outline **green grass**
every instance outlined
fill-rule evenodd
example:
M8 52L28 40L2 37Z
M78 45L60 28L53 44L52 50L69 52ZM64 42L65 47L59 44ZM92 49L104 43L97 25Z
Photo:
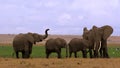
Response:
M120 56L120 46L112 46L108 47L108 50L109 56L115 58L119 58Z
M33 58L45 58L46 56L45 51L45 47L43 46L33 46L33 50L31 56ZM10 57L14 57L12 55L14 51L13 50L12 46L0 46L0 57L4 57L5 58ZM111 46L109 47L108 48L108 52L110 56L110 57L115 58L116 58L120 57L120 46ZM66 52L64 48L62 50L62 56L64 59L66 55L65 51ZM52 58L57 57L57 54L55 53L53 53L49 56ZM81 57L82 56L80 51L79 53L78 51L78 57ZM73 56L75 54L72 54L72 58ZM15 58L15 55L14 56Z

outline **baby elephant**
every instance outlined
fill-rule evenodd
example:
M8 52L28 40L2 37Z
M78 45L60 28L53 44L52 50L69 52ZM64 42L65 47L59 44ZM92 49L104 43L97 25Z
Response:
M58 54L58 58L61 58L61 48L66 48L66 58L67 56L67 44L65 40L61 38L57 38L55 39L51 38L47 40L45 44L46 52L46 58L49 58L49 56L52 52L56 52Z
M83 58L87 58L87 49L89 45L88 41L84 39L74 38L69 42L68 46L69 44L69 55L70 53L69 57L71 57L71 56L74 51L74 55L76 59L77 57L77 53L78 51L82 51Z

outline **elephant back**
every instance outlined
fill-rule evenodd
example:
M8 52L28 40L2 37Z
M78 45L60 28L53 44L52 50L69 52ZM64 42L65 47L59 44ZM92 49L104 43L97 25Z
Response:
M55 42L53 38L51 38L47 40L45 44L45 47L51 49L54 47L55 47Z
M76 38L74 38L69 42L68 46L69 44L69 49L76 51L78 51L82 49L83 47L82 39Z
M34 38L31 36L27 34L18 34L18 36L17 34L13 40L13 44L14 44L17 45L15 44L23 45L28 42L33 44L34 42Z
M61 46L59 47L63 48L67 45L66 40L65 40L61 38L57 38L56 37L55 42L57 45L57 46Z

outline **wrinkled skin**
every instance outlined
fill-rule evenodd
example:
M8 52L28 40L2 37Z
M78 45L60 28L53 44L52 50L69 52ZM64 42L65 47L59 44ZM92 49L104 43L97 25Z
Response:
M111 26L105 25L106 26L99 27L99 28L95 26L92 26L94 27L90 30L87 30L87 28L84 28L83 37L84 39L89 40L90 44L91 47L89 48L90 56L91 58L95 57L99 57L99 49L100 51L100 57L109 58L109 56L107 50L107 40L109 36L113 33L113 28ZM94 50L94 57L92 54L92 50Z
M111 26L105 25L107 26L103 26L99 28L99 30L101 33L101 45L100 54L101 56L99 57L108 58L109 58L107 47L107 40L113 32L113 28Z
M16 54L16 58L19 58L19 52L22 52L22 58L29 58L31 53L32 53L32 48L33 44L36 44L36 42L40 42L48 37L48 33L46 32L50 29L46 29L45 34L46 35L40 35L36 33L32 33L20 34L16 35L14 39L13 40L13 48Z
M51 38L47 40L45 44L46 52L46 58L49 58L49 56L52 52L56 52L58 54L58 58L61 58L61 48L66 48L66 58L67 56L67 44L65 40L61 38L54 38L56 39Z
M94 48L94 41L95 43L94 39L94 35L92 30L89 30L85 27L83 31L84 31L83 34L83 39L85 39L89 41L89 50L90 58L93 58L94 57L92 52L94 51L92 51Z
M87 48L89 48L89 42L86 40L84 39L74 38L69 42L68 46L69 44L69 55L70 53L69 57L71 57L72 53L74 53L74 57L77 58L77 53L78 51L82 51L83 58L87 58Z

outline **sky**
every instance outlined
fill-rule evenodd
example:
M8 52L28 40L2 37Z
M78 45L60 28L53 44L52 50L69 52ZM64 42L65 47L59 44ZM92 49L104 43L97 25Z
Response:
M63 34L78 35L82 35L83 31L83 28L86 27L89 29L91 29L93 25L95 25L99 27L106 25L109 25L113 27L114 31L112 35L115 35L120 36L120 0L0 0L0 34L16 34L21 33L34 32L42 34L44 34L45 29L49 28L50 29L49 34Z

